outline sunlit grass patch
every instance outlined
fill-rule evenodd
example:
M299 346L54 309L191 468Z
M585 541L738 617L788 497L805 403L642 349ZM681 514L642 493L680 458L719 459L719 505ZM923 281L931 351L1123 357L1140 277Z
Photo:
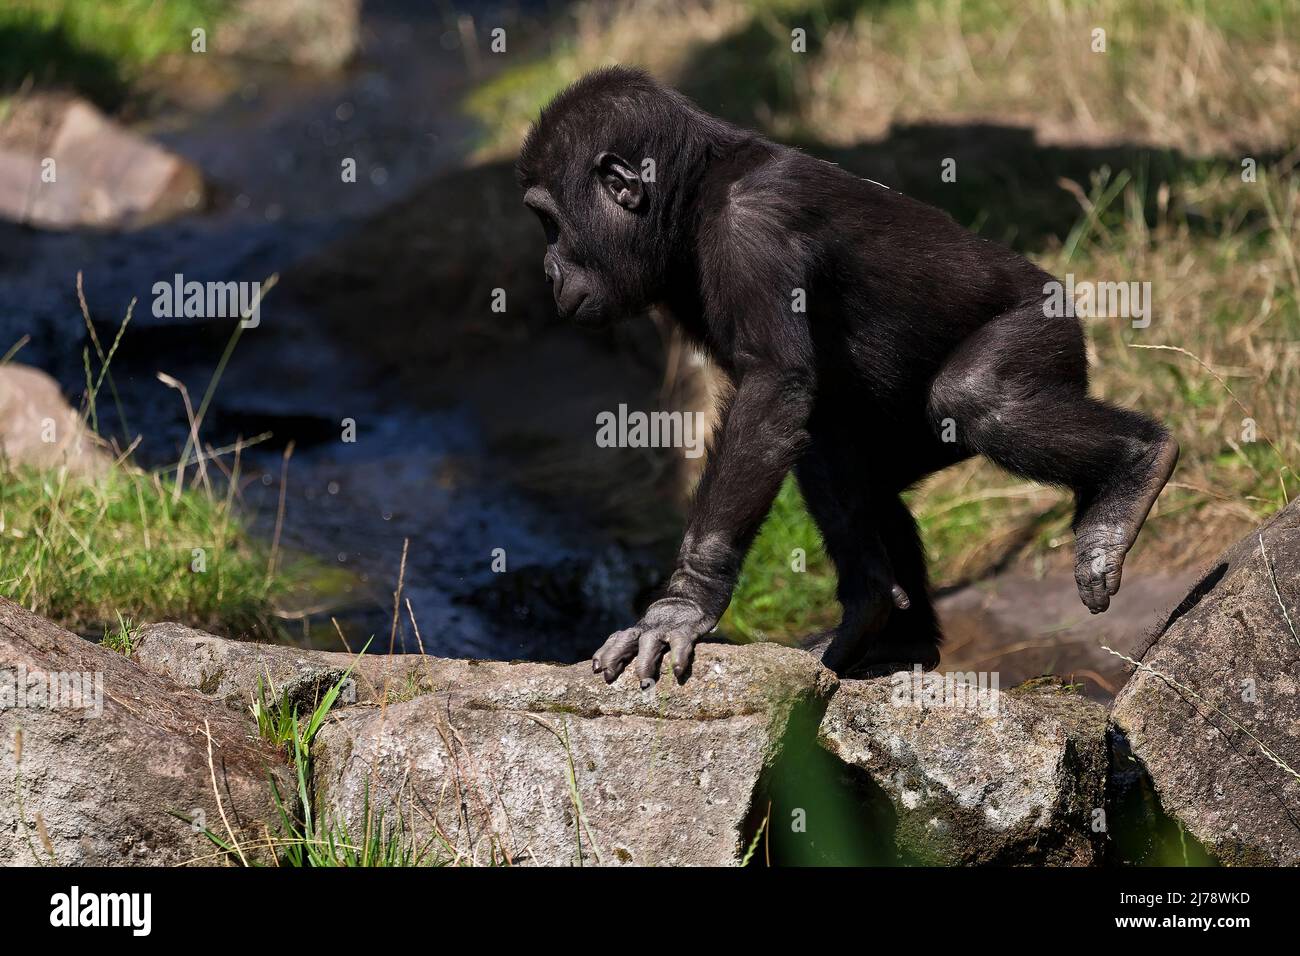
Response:
M0 90L13 90L30 78L37 86L63 86L73 88L107 105L113 105L124 93L129 83L165 55L189 53L192 30L202 27L210 31L215 20L230 4L224 0L8 0L0 6Z
M197 627L219 628L230 637L244 632L268 637L276 631L273 603L282 586L268 554L249 534L231 498L192 488L178 492L157 475L117 465L92 482L72 477L64 470L46 471L0 467L0 593L72 629L86 633L124 629L123 620L178 620Z
M668 0L642 0L622 6L583 2L559 13L553 33L558 39L545 50L499 72L469 94L464 104L468 113L482 123L484 152L512 152L539 111L559 90L595 67L615 64L640 65L667 77L692 53L749 22L753 11L744 5L732 2L683 4Z
M637 64L710 99L709 108L750 115L777 136L812 136L828 143L851 143L882 134L890 122L955 114L1016 117L1080 139L1120 135L1195 152L1246 142L1275 149L1288 148L1300 127L1300 90L1293 81L1294 51L1300 40L1300 1L1279 0L1256 4L1212 4L1189 0L1099 0L1036 5L1004 0L924 0L884 3L847 0L640 0L619 6L582 2L565 11L556 33L565 38L527 61L498 74L468 99L469 112L485 123L488 148L509 150L552 93L594 67L611 63ZM806 32L807 53L791 50L793 29ZM1106 52L1094 52L1093 29L1106 30Z
M784 484L746 560L722 627L730 636L748 641L802 636L834 625L839 618L834 567L825 553L819 531L807 512L795 481L791 477Z

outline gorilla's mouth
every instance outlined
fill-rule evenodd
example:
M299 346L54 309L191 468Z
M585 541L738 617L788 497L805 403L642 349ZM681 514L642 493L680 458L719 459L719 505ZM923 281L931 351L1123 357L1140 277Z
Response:
M603 328L609 324L609 316L608 311L597 306L589 309L583 309L589 299L588 295L584 294L570 313L570 317L575 324L581 327L595 329Z
M582 293L574 303L568 307L560 309L560 317L566 319L572 318L576 320L580 320L580 313L583 306L589 299L589 293Z

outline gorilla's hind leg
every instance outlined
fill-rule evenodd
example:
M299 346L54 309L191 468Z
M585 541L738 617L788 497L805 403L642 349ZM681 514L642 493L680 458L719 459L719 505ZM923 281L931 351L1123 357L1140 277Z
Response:
M1178 444L1158 422L1138 413L1087 396L1087 373L1082 331L1076 321L1045 317L1040 305L1034 304L1003 314L979 330L955 353L931 386L930 411L936 430L944 420L952 419L964 449L983 455L1012 472L1034 480L1073 489L1076 497L1076 546L1075 577L1081 600L1094 614L1106 610L1119 587L1124 560L1178 459Z
M873 498L873 514L897 583L910 597L910 607L893 611L878 634L862 644L859 655L845 670L855 676L905 669L917 663L929 671L939 664L942 635L938 618L930 599L925 554L914 518L899 497L893 494L882 494Z
M912 517L895 494L872 494L864 470L859 469L844 450L817 442L795 469L808 509L819 527L828 553L836 567L838 579L837 594L843 610L841 622L833 631L813 636L803 645L839 674L888 663L904 667L919 663L930 669L938 663L941 636L928 593L924 556Z

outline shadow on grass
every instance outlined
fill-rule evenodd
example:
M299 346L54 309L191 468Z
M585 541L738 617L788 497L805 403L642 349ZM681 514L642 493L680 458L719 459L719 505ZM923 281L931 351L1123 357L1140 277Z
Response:
M25 23L20 21L0 24L0 97L16 92L29 82L37 88L58 87L80 89L103 108L111 108L123 102L127 87L116 62L111 58L78 45L61 24L46 27L35 22Z
M1127 169L1140 191L1148 224L1155 225L1162 185L1200 180L1219 169L1239 174L1242 156L1193 157L1173 149L1126 142L1043 144L1032 127L999 122L895 123L882 138L839 147L807 136L787 143L946 211L962 225L1024 253L1041 250L1053 240L1064 240L1082 215L1080 201L1064 184L1068 180L1088 192L1094 176L1107 169L1113 175ZM782 25L758 15L733 33L695 50L674 84L706 110L745 127L763 132L770 116L797 113L798 93L790 38ZM865 5L843 0L827 4L817 17L828 25L851 20ZM1214 224L1195 209L1179 210L1193 230L1212 233ZM956 160L956 182L944 182L941 175L944 159ZM1278 162L1282 154L1272 152L1253 155L1262 169ZM807 57L815 56L817 37L826 31L821 25L809 31ZM890 0L878 0L867 6L888 7Z

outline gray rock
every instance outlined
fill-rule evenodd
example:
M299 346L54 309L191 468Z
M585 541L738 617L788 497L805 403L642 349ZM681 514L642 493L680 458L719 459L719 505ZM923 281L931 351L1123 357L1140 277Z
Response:
M267 826L278 820L269 785L274 774L284 794L293 792L278 753L252 736L251 722L199 694L135 666L124 657L58 627L0 597L0 775L8 791L0 803L0 864L117 865L174 865L197 860L215 864L214 848L193 821L225 837L222 811L251 860L265 855L253 845L267 842ZM37 688L49 686L50 675L59 676L64 694L56 702ZM20 680L27 689L25 698L16 690Z
M1139 657L1141 665L1114 701L1112 720L1127 736L1132 752L1147 768L1165 812L1177 819L1215 856L1227 864L1300 865L1300 643L1300 504L1293 503L1221 556L1157 632L1152 645Z
M110 467L111 458L102 442L87 428L83 419L65 401L57 383L46 373L26 366L7 364L0 367L0 457L13 465L26 465L38 468L67 467L72 474L91 477L100 475Z
M505 859L526 864L729 865L741 859L743 830L763 772L780 753L786 725L796 705L818 705L835 687L835 678L804 652L773 645L700 646L692 679L681 688L668 677L647 697L630 671L608 688L585 663L568 667L539 664L437 662L439 690L402 703L346 709L319 734L315 750L317 813L354 834L364 829L368 808L385 808L388 825L400 814L417 846L431 840L443 856L486 862Z
M42 94L14 100L0 125L0 217L45 228L136 228L197 209L203 203L204 190L201 174L191 163L115 123L86 101L63 95Z
M889 677L843 681L824 716L819 735L823 745L840 759L866 773L889 797L897 816L896 842L903 854L930 864L1016 864L1087 865L1098 859L1103 837L1093 828L1094 812L1103 808L1108 756L1104 707L1047 678L996 695L935 702L914 693L915 675L904 672Z
M351 60L359 47L361 0L237 0L216 26L216 41L208 49L218 54L328 69L338 68Z
M245 713L259 694L272 704L285 697L305 711L327 690L350 673L340 697L341 704L392 701L428 692L450 679L443 674L461 663L414 655L355 655L226 639L176 623L144 625L137 631L131 657L139 666L221 701L230 709Z

